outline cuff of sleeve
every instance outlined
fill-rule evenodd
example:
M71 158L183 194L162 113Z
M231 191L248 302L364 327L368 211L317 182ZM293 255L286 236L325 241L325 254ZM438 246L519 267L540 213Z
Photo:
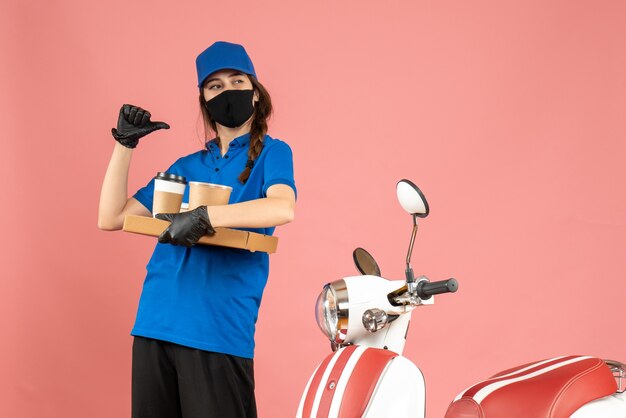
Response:
M284 184L290 186L294 191L295 197L297 201L297 189L294 182L288 179L282 178L277 178L269 181L264 184L263 187L262 192L264 197L267 197L267 189L273 185L278 184Z
M139 191L132 196L137 200L143 205L152 213L152 209L153 203L152 199L148 197L143 193Z

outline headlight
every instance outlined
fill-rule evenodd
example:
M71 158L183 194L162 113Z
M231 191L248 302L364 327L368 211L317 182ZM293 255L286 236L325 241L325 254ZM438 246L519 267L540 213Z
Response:
M316 320L320 329L330 340L334 340L336 330L338 321L337 314L336 296L334 291L329 284L326 284L317 299L316 306Z
M316 320L319 327L329 340L338 344L342 344L346 339L348 327L348 296L345 280L340 280L325 285L316 302Z

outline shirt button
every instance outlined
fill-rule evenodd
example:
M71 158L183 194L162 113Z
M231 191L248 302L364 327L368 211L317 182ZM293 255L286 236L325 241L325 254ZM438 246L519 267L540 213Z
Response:
M215 158L220 159L220 157L218 156Z
M219 170L219 168L215 168L215 171L218 172Z
M229 158L229 155L225 155L224 158Z

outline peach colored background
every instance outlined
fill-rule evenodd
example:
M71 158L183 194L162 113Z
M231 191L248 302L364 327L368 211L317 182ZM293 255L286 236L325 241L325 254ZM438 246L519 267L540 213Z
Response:
M400 279L412 222L395 201L395 182L405 176L418 184L429 199L432 215L422 222L414 254L414 271L437 280L453 276L460 281L460 291L414 313L405 354L422 368L427 380L427 416L440 417L457 392L472 382L514 365L551 356L581 353L626 360L624 317L626 230L625 213L626 3L619 1L317 1L313 2L255 1L219 2L111 1L104 2L3 0L0 21L0 120L2 128L2 278L0 282L0 417L122 417L130 415L131 328L153 240L144 236L100 231L96 224L100 187L114 143L110 133L122 103L138 104L173 127L144 139L134 154L129 183L129 195L175 159L199 149L201 141L196 92L195 56L216 39L244 43L277 108L269 132L293 146L299 198L295 223L277 229L281 244L271 263L271 275L258 322L256 359L257 393L260 417L292 417L310 373L330 349L314 323L313 303L323 283L356 273L351 261L352 248L363 245L377 257L385 276Z

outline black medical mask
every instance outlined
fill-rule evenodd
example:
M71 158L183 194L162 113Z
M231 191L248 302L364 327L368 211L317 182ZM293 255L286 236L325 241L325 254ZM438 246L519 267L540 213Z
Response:
M254 106L252 102L254 90L226 90L206 102L205 100L205 106L209 114L213 120L222 125L230 128L234 128L240 126L250 118L254 111Z

